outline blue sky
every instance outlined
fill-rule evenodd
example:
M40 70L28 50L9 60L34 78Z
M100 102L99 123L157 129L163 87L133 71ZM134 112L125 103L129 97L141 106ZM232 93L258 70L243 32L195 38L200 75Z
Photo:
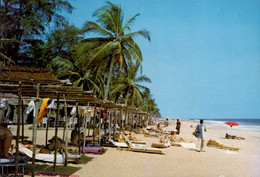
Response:
M141 48L143 55L143 73L151 79L152 83L147 85L150 89L163 117L177 118L260 118L260 7L260 1L248 0L216 0L214 1L200 0L111 0L114 4L121 5L126 20L138 13L141 13L133 25L132 30L146 29L150 32L151 38L151 43L142 38L136 40ZM71 23L81 28L86 21L96 21L92 16L94 11L106 5L106 1L100 0L76 0L78 1L70 1L75 8L72 14L67 15Z

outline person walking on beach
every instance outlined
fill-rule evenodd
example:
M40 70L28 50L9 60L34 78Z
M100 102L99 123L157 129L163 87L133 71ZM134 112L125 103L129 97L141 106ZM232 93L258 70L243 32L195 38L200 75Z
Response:
M164 124L166 128L169 124L168 119L167 117L164 123Z
M180 123L179 119L177 119L176 130L178 131L175 133L179 135L180 133L181 121Z
M202 149L204 148L205 140L205 133L203 132L206 132L206 127L203 123L203 119L200 119L200 123L201 124L197 125L198 137L198 143L199 151L202 152L206 152Z

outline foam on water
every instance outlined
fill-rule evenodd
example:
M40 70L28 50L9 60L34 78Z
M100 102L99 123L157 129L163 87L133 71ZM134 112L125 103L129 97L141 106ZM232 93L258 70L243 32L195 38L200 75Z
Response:
M229 127L227 126L229 125L223 124L228 121L233 121L239 123L239 126L234 126L232 127L233 129L255 131L260 131L260 119L204 119L204 123L207 124L219 126L225 127ZM199 119L188 119L191 120L192 122L199 123Z

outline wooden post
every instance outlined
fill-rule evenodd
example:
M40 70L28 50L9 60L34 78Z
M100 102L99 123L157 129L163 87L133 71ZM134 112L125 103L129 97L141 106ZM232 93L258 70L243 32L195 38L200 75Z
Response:
M50 116L50 112L49 111L47 115L47 119L46 132L45 145L46 147L48 143L48 130L50 121L49 120Z
M63 95L64 99L64 106L65 122L65 164L63 165L67 166L68 164L68 121L67 110L67 106L65 94Z
M40 89L40 84L37 84L37 91L36 98L35 102L36 100L35 112L35 116L33 120L33 136L32 134L33 140L33 147L32 162L32 176L34 177L35 173L34 175L35 171L35 162L36 148L36 144L37 128L37 121L38 117L39 103L39 91L40 93L39 87Z
M101 119L101 115L103 118L102 112L102 106L101 104L101 108L99 120L99 144L101 147L101 124L103 123ZM103 120L104 120L105 119L103 119Z
M58 134L58 126L59 112L59 103L60 105L59 100L60 95L61 94L57 93L57 107L56 116L55 131L55 146L54 159L53 172L55 172L57 157L57 146L58 136L57 138Z
M84 126L83 125L84 129L84 136L83 145L82 152L84 147L85 147L86 143L86 136L87 122L87 117L88 117L90 113L88 112L89 108L89 103L88 101L87 112L87 113L85 117ZM84 153L83 152L83 154L84 154Z
M90 110L89 114L88 114L90 118L89 120L90 120L87 125L88 127L89 125L88 130L88 136L87 134L88 138L90 136L90 132L91 118L91 110L92 112L91 107L88 107L88 112ZM88 101L88 103L89 103L89 102ZM94 119L93 120L94 122Z
M109 135L108 135L110 139L110 134L111 132L110 133L111 126L112 115L113 117L112 108L110 112L109 110L109 114L108 119L109 117L108 122L108 133Z
M113 120L113 138L115 141L115 127L117 123L117 110L115 110L114 117L115 120Z
M132 119L132 128L134 131L134 113L133 111L131 115Z
M18 103L18 118L17 123L19 124L17 124L16 143L16 158L17 160L15 162L15 175L16 177L18 173L18 169L19 165L18 167L19 151L19 147L20 131L21 115L21 98L22 92L21 94L22 84L20 80L19 82L19 87L18 94L19 96L18 100L19 98Z
M21 105L22 103L22 144L24 140L24 110L23 99Z
M123 127L123 107L120 111L120 131Z
M80 153L81 145L81 133L80 132L81 122L79 113L78 106L79 101L77 99L76 106L76 113L78 128L78 142L79 156L81 152Z
M96 119L96 102L95 105L94 112L94 116L93 125L94 123L93 128L93 146L95 146L95 133Z
M126 126L127 118L127 110L125 110L125 120L124 121ZM125 127L124 128L125 130Z

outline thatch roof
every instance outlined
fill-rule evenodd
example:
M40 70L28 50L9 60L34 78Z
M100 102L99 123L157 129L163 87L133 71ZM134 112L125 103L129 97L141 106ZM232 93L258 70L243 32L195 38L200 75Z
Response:
M64 84L56 78L53 74L51 70L47 68L38 68L20 67L12 66L10 67L0 67L0 81L11 82L18 82L20 81L24 83L31 83L50 84Z

